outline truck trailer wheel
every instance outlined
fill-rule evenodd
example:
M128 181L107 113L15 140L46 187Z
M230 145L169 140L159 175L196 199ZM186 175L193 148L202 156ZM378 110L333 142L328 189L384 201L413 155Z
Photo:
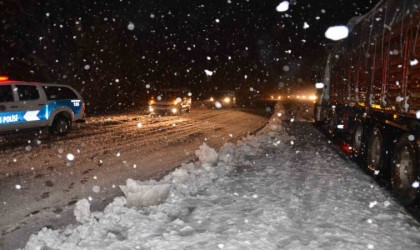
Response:
M62 114L60 113L55 117L51 127L50 128L50 133L54 135L57 135L62 136L68 134L71 128L71 121L68 116L69 115Z
M392 174L391 178L392 190L396 198L406 205L412 205L418 200L419 194L419 187L417 186L419 181L419 171L416 157L418 149L416 150L415 144L408 139L408 135L404 135L397 142L394 154L392 166Z
M362 156L363 147L363 143L364 129L363 124L360 122L356 122L353 133L352 134L352 147L353 149L356 153L358 157Z
M385 155L385 148L384 141L381 130L379 128L375 127L372 132L371 136L368 143L367 154L367 166L369 170L373 172L375 176L381 174L379 175L383 175L385 163L384 165L385 159L384 161Z

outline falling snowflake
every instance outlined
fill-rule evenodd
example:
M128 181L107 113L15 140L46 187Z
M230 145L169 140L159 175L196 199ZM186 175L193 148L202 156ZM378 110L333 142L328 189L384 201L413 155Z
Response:
M89 70L90 69L90 65L85 65L84 68L85 70Z
M142 123L137 123L137 127L140 128L143 126Z
M372 208L376 206L377 205L377 201L374 201L369 203L369 208Z
M66 160L72 161L76 158L75 157L73 154L69 153L70 154L67 154L66 158L68 159Z
M15 188L19 190L21 189L21 185L17 184L16 186L15 184Z
M414 66L418 64L418 60L416 59L412 60L410 60L410 66Z
M215 103L215 107L219 109L222 108L222 104L220 102L216 101Z
M288 1L284 1L282 2L276 7L276 11L279 12L284 12L288 10L289 8L289 3Z
M213 75L213 71L207 70L208 69L204 70L207 76L212 76Z
M338 25L340 26L335 26L329 27L325 33L325 37L331 40L336 41L343 39L348 37L349 31L349 30L346 26L342 25Z
M92 191L95 193L99 193L100 191L100 187L98 186L93 186Z
M134 23L130 22L129 23L127 27L128 30L134 30L135 26Z
M416 181L412 183L412 187L415 188L419 188L420 184L418 181Z
M308 29L310 27L308 23L306 22L304 22L304 26L303 27L304 29Z
M408 138L409 141L414 141L415 140L415 136L413 135L409 135Z

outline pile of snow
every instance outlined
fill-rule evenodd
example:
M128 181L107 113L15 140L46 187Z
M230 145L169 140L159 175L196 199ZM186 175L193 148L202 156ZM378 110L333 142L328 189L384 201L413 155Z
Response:
M126 179L126 185L120 185L120 188L123 192L127 200L127 207L134 207L139 208L152 206L157 205L161 203L166 200L167 196L169 195L170 187L169 183L161 183L154 181L143 182L137 181L130 179Z
M411 217L401 212L401 207L369 177L353 164L349 164L334 152L325 141L321 143L315 139L316 130L310 125L298 124L300 136L289 136L277 115L284 112L277 107L267 126L256 134L247 137L235 144L227 143L217 152L203 144L196 153L200 161L184 164L158 182L127 180L127 185L121 187L127 197L118 197L101 212L90 213L88 201L84 200L78 202L74 212L80 225L71 225L59 230L43 229L37 234L30 237L24 249L221 249L420 249L420 231Z
M211 148L205 143L203 143L199 148L199 150L196 150L195 153L201 163L205 164L206 163L213 164L217 162L218 156L218 155L215 149Z
M87 199L83 199L81 200L80 200L75 204L74 213L77 222L78 221L80 223L88 222L90 219L91 218L90 205L89 201Z

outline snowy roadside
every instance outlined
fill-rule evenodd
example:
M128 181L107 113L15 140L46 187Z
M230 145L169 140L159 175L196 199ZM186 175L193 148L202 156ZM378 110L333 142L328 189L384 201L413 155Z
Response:
M121 187L126 197L118 197L101 212L90 212L88 200L78 201L74 213L80 225L70 225L60 230L43 229L36 235L32 235L24 249L216 249L420 249L420 227L387 193L353 164L340 158L328 144L310 124L295 122L289 124L288 130L293 130L303 136L289 135L278 114L285 114L279 105L268 125L255 135L249 136L236 144L227 143L218 153L203 144L196 153L200 161L183 165L158 182L127 180L127 185Z

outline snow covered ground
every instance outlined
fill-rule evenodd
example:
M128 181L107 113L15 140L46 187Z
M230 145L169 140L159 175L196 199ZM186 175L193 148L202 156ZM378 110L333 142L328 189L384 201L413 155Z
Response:
M126 197L118 197L101 212L90 212L88 199L77 202L74 213L79 223L59 230L44 229L30 238L24 249L284 249L420 249L420 235L418 223L379 186L357 166L339 155L311 125L296 118L292 121L282 121L286 116L280 108L270 120L269 124L255 136L250 136L235 144L227 143L218 153L204 145L195 152L201 161L183 165L158 182L127 180L127 185L121 187Z

